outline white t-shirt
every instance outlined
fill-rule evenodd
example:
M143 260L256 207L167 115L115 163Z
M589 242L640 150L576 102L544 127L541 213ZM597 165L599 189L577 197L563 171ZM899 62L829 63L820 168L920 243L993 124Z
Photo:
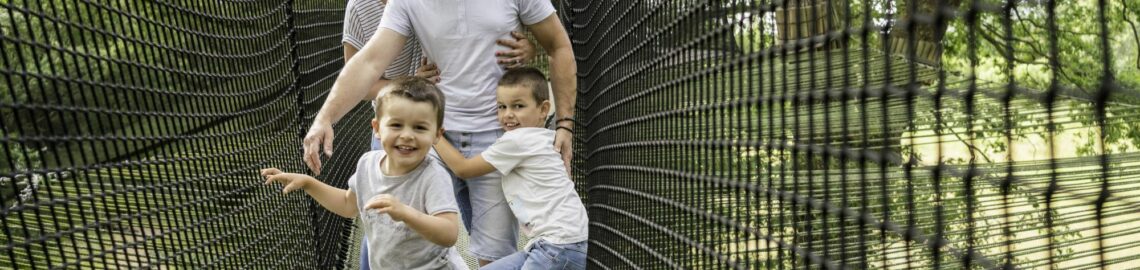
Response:
M553 149L554 131L541 128L520 128L506 133L481 154L484 159L504 175L502 179L503 190L510 207L520 224L521 231L534 241L540 238L555 244L566 244L584 241L588 239L588 217L584 206L565 170L561 156Z
M401 222L394 221L388 214L380 214L375 210L365 210L366 203L379 194L392 194L404 204L418 211L431 215L450 212L458 213L450 176L441 163L434 158L428 157L416 168L407 174L398 176L384 175L380 169L380 163L386 155L382 149L365 153L359 160L356 172L348 181L348 186L356 195L359 214L368 239L369 251L369 264L372 269L468 269L454 247L444 247L433 243Z
M542 0L422 0L402 1L390 1L379 27L390 29L405 36L414 35L418 37L428 58L439 66L441 71L439 87L447 98L444 128L448 130L470 132L488 131L499 128L496 117L495 91L498 81L504 72L503 68L497 64L496 51L509 49L496 44L496 39L513 39L509 32L521 29L520 24L533 25L552 15L555 11L550 1Z

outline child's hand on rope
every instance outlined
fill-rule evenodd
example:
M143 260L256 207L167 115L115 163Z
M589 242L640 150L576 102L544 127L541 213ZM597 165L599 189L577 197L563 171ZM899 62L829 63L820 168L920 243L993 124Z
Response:
M266 178L265 185L269 185L273 183L279 183L285 186L282 190L285 195L292 191L297 190L304 189L308 182L314 179L310 176L302 174L289 173L285 173L276 168L267 168L261 170L260 174Z

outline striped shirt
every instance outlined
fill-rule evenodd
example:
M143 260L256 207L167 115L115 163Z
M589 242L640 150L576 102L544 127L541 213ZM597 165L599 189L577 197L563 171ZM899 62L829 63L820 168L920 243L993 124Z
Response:
M378 0L349 0L346 7L343 29L342 43L346 43L360 50L370 38L375 34L386 6ZM392 79L402 76L413 75L419 66L423 53L418 39L413 35L409 35L403 50L385 71L383 78Z

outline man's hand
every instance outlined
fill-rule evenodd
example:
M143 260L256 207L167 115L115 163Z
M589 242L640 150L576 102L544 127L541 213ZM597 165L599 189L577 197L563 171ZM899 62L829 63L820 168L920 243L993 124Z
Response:
M311 178L307 175L291 173L284 173L276 168L267 168L260 171L261 175L266 178L265 185L269 185L273 183L279 183L284 185L282 192L287 195L291 191L303 189Z
M568 175L572 174L570 170L570 163L573 154L572 143L574 122L572 120L575 113L575 107L577 95L577 82L576 78L577 70L571 41L556 14L551 14L541 21L528 27L535 38L550 57L550 81L552 88L555 111L554 115L559 119L554 123L560 127L556 131L554 146L556 151L560 153L567 168ZM569 118L570 122L566 122Z
M567 173L567 175L572 177L571 162L573 154L572 144L573 146L573 134L568 130L561 128L556 130L554 146L555 151L561 154Z
M433 83L440 83L440 71L435 63L429 63L427 58L425 57L421 58L420 66L416 71L415 76L423 78Z
M511 50L496 52L499 64L506 68L516 68L525 66L535 57L536 53L535 47L523 33L515 31L510 33L516 40L504 39L497 40L497 43L511 48Z
M389 194L381 194L374 197L366 204L365 209L378 209L379 213L384 214L388 214L393 220L403 222L411 213L412 209L400 202L399 198L396 197Z
M303 160L306 165L312 170L314 175L320 175L321 171L321 165L320 154L321 146L323 145L325 155L330 156L333 154L333 141L334 135L331 125L323 122L315 121L303 140L303 146L304 152Z

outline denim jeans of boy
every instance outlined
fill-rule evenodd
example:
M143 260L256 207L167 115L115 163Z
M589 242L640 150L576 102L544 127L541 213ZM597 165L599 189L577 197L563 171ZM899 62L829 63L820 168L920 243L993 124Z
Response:
M531 245L527 251L521 251L498 260L480 269L489 270L514 270L518 269L529 270L536 269L549 270L580 270L585 269L587 244L585 241L567 244L554 244L540 239Z

